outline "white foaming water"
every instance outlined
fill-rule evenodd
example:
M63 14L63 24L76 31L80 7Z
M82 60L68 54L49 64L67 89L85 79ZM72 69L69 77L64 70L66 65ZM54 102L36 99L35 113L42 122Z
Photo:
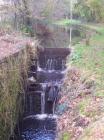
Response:
M36 82L35 78L33 76L29 78L28 77L28 81L31 82Z
M42 68L38 66L37 70L38 72L51 73L61 73L63 74L67 71L65 70L61 70L63 71L52 69L47 69L49 70L45 69L42 69Z
M52 69L47 70L43 69L42 68L38 66L37 71L40 72L52 73L56 71L54 70L50 70Z
M24 118L24 120L29 119L34 119L43 120L47 118L52 119L57 119L59 117L57 115L49 114L50 115L46 114L38 114L36 115L31 115Z
M64 74L67 72L67 69L63 70L62 69L61 73Z
M50 115L46 114L38 114L34 116L36 117L34 118L41 120L43 120L47 118L52 119L57 119L59 117L57 115L49 114Z
M37 114L35 117L36 119L43 120L47 118L49 116L46 114Z
M45 72L51 73L55 72L55 70L48 70Z
M53 119L57 119L58 117L58 116L54 114L55 115L51 114L47 116L49 117L47 118Z
M37 69L38 73L39 72L43 71L44 73L44 70L42 68L38 66Z
M46 114L39 114L35 115L30 115L24 118L24 120L29 119L38 119L42 120L47 118L49 116Z

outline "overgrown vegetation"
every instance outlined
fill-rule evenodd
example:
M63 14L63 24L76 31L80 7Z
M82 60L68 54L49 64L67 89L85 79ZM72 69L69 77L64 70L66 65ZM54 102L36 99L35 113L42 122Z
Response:
M97 1L99 0L85 0L87 1L83 0L78 0L78 2L75 6L75 10L76 12L79 16L80 17L83 19L87 20L85 21L90 21L95 22L93 21L99 22L104 21L104 10L103 12L104 6L104 1L102 0Z
M85 73L89 75L89 77L91 77L95 82L96 80L96 91L95 93L97 96L99 92L99 96L102 95L103 95L104 90L103 86L104 88L104 86L103 82L104 83L103 79L104 73L104 45L103 47L104 39L104 35L103 30L101 30L101 34L96 34L89 39L89 46L87 45L86 47L86 43L82 44L84 43L82 42L78 44L74 47L75 49L75 51L72 59L73 63L73 65L74 65L87 72Z
M33 18L36 16L36 18L45 19L44 21L46 22L45 26L41 23L34 25L36 28L38 36L45 37L45 39L51 36L50 30L46 27L49 23L65 27L70 25L74 25L86 29L86 37L84 38L81 36L75 40L82 40L73 47L74 52L71 58L70 58L72 69L67 73L62 94L64 94L59 104L62 112L61 115L62 115L59 124L62 123L59 127L60 130L64 130L62 133L62 140L70 140L74 138L77 139L82 134L84 129L91 123L99 118L99 116L104 114L104 66L104 27L102 26L104 21L104 0L78 0L78 4L76 1L72 8L73 16L74 20L70 20L71 2L68 0L58 1L49 0L45 1L39 1L40 9L35 1L29 0L11 0L12 5L8 5L3 7L5 13L11 17L11 21L8 22L6 18L2 16L5 20L1 23L0 35L5 35L1 33L4 32L7 34L14 31L14 27L23 33L27 36L34 36L34 32L32 26ZM22 114L21 101L21 96L23 96L24 91L23 87L25 83L24 82L24 77L27 78L28 62L28 53L26 50L21 52L18 56L14 57L9 57L5 62L0 64L0 139L5 140L9 139L9 137L13 132L15 124L18 118L18 113L21 112ZM101 130L99 134L95 131L98 129L94 123L95 127L92 131L92 127L85 130L85 134L79 140L91 140L93 134L94 140L98 140L98 138L104 139L103 135L104 131L102 124L100 124ZM58 9L59 13L54 11ZM96 133L98 134L96 139ZM53 20L54 17L55 23ZM65 114L63 113L65 110Z
M16 56L12 56L6 59L4 63L3 61L0 65L0 139L3 140L9 140L10 135L13 134L14 127L17 121L19 113L23 111L21 104L21 96L23 96L24 90L24 78L28 77L27 76L28 64L29 57L28 52L27 50L23 50L22 52L18 52L20 53Z
M61 103L61 107L64 103L68 103L70 104L65 107L64 108L63 115L60 117L59 122L63 121L60 123L59 127L63 134L63 139L64 137L64 133L68 131L69 136L71 133L71 138L69 139L87 140L98 139L101 137L103 137L102 132L104 128L101 124L100 120L102 120L104 113L103 105L104 103L104 51L104 31L103 24L90 24L92 23L87 24L79 23L79 25L80 25L86 29L86 36L80 40L80 42L75 45L72 46L73 53L71 57L68 62L68 66L70 67L70 61L71 63L71 67L75 67L73 69L69 67L69 70L66 76L65 82L64 89L61 94L65 94L60 101ZM68 20L63 20L57 23L60 25L69 25ZM101 129L97 134L96 127L97 129L97 124L99 124ZM81 133L83 135L80 137ZM94 124L92 123L95 122ZM92 124L94 125L89 125Z

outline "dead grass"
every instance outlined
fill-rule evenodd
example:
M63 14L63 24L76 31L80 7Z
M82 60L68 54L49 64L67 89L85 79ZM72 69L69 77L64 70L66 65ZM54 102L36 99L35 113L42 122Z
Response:
M87 75L82 71L75 67L70 68L68 69L65 77L64 82L62 89L62 91L61 91L63 95L67 95L70 100L79 97L77 96L82 96L88 94L93 94L94 90L94 82L95 82L93 78L92 78L88 75Z
M26 80L29 63L30 57L29 53L30 49L28 48L29 49L25 49L19 52L18 55L7 58L5 62L0 64L0 139L3 140L7 140L11 134L13 134L14 127L18 117L20 111L22 113L23 110L21 104L21 96L23 96L24 90L24 85L26 84L25 82Z

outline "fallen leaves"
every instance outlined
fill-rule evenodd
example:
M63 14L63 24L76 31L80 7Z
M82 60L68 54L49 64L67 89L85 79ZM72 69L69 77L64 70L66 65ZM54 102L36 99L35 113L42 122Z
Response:
M59 116L58 123L58 131L61 132L62 135L64 132L68 132L71 136L69 140L78 140L79 137L83 134L87 127L99 118L99 117L104 111L101 110L102 106L103 103L104 105L104 99L98 98L96 96L96 101L94 96L91 96L87 95L82 97L78 96L78 97L72 100L68 100L68 98L65 94L60 101L60 104L62 104L67 101L69 106L69 109L63 113L63 114ZM83 113L80 112L79 104L82 102L86 104L82 104L82 108L84 105L85 107L83 111L85 112ZM101 134L97 135L96 133L96 137L99 137L100 139ZM98 140L100 140L99 138Z
M28 37L28 40L27 38L23 38L18 35L4 35L6 36L1 36L0 39L0 60L5 59L3 58L8 57L19 52L21 48L22 49L25 45L26 47L29 41L30 41Z

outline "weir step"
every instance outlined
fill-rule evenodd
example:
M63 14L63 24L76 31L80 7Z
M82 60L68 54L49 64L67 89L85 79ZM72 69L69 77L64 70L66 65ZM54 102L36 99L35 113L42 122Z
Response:
M40 94L44 91L39 90L41 91L30 91L26 93L26 95L39 94Z

